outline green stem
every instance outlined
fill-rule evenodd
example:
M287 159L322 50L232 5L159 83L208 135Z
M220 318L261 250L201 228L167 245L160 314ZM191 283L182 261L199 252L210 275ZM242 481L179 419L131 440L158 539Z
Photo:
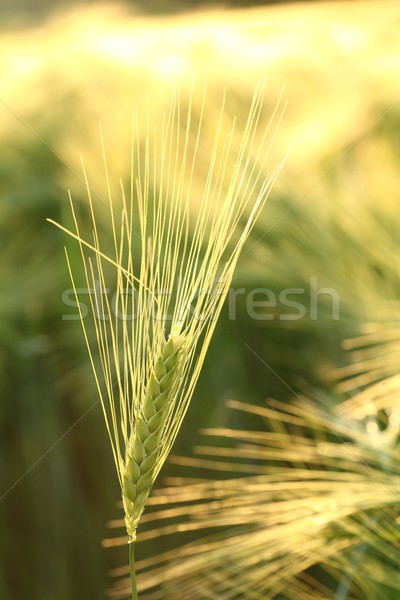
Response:
M131 542L130 544L129 542L129 553L130 573L131 577L132 595L132 600L138 600L138 596L136 582L135 563L134 552L135 546L135 542Z

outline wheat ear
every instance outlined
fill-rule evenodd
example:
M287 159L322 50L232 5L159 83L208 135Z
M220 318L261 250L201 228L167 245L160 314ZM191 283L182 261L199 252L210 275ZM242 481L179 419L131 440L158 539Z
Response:
M128 445L122 491L126 526L128 535L131 542L135 541L137 527L155 478L155 469L157 462L161 435L168 413L168 403L174 390L174 384L178 379L181 350L184 340L184 335L172 336L163 345L156 360L148 382L143 403Z

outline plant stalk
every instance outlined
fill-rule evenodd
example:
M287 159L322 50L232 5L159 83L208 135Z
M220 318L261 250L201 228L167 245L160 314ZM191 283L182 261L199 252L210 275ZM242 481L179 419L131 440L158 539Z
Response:
M132 591L132 600L138 600L137 586L136 584L135 561L134 554L135 546L135 542L133 541L129 543L129 557L130 571Z

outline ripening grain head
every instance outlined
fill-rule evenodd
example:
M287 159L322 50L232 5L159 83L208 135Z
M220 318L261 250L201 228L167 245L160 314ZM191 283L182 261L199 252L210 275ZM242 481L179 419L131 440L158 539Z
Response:
M264 204L280 166L268 172L266 165L268 149L280 118L279 106L266 126L261 144L253 144L262 113L264 84L256 89L243 131L237 132L233 120L228 128L223 104L214 129L214 140L202 134L206 117L204 95L200 114L194 115L191 106L184 112L180 106L178 90L174 93L170 107L161 124L153 128L150 115L135 118L132 139L131 174L129 190L121 186L121 200L116 202L109 192L109 234L112 241L112 253L104 249L108 240L101 240L96 222L97 211L101 209L87 186L93 235L91 239L83 239L72 201L75 231L65 231L78 241L88 289L95 292L89 295L96 338L91 338L82 313L81 321L102 405L122 491L128 536L134 541L137 525L154 481L177 435L190 400L241 250ZM198 185L200 162L204 171L205 156L207 165L201 192ZM102 290L115 289L113 304Z

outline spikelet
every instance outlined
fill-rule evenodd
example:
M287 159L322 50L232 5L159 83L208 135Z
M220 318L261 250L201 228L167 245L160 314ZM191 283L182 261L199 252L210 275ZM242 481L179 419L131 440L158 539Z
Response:
M243 130L236 131L236 120L228 118L223 106L216 119L214 139L210 146L210 133L203 122L207 113L204 93L199 111L194 114L192 89L187 112L183 112L178 89L174 92L170 108L161 125L152 129L150 114L142 120L136 118L132 134L131 185L127 192L121 183L121 202L114 201L103 148L107 187L109 191L106 216L103 203L93 197L85 172L92 232L92 237L84 235L71 199L74 231L52 222L78 242L89 294L80 299L70 262L67 258L88 351L110 439L123 499L128 537L133 543L137 525L154 481L164 462L176 437L192 396L216 323L229 289L235 267L244 243L262 209L282 164L267 170L268 151L283 113L279 104L263 128L258 129L263 107L264 83L257 86ZM94 341L80 307L89 299L95 335ZM108 227L112 250L103 242ZM114 291L113 302L106 290Z
M128 446L122 492L127 532L130 540L135 541L136 529L154 480L155 468L157 462L162 426L165 421L167 405L174 388L174 383L177 379L179 371L179 365L183 336L175 337L171 336L163 346L157 358L148 383L144 401Z

